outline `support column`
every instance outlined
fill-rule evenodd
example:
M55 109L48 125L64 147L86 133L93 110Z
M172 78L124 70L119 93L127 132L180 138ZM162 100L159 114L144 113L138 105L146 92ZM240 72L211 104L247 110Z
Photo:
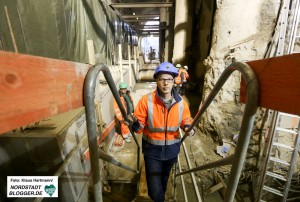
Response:
M190 58L191 53L185 51L190 50L192 44L191 40L192 36L192 19L189 20L189 1L187 0L178 0L176 2L175 11L175 15L174 36L174 45L172 62L175 63L181 63L186 64L187 62Z
M170 38L169 39L170 35L170 31L169 26L170 28L170 22L169 15L170 17L169 8L165 8L166 25L167 29L166 27L165 32L164 49L164 55L163 60L166 61L172 62L171 61L171 59L169 54ZM169 2L168 0L165 2Z
M89 64L94 65L95 65L96 61L95 60L95 53L94 49L93 40L87 40L88 55L89 59Z
M122 44L118 44L118 48L119 52L118 50L119 54L119 67L121 79L121 83L122 82L124 81L123 74L122 59Z
M160 20L159 29L160 27L159 36L159 58L160 62L164 62L165 60L164 61L165 49L164 51L165 47L165 32L167 23L166 22L166 8L160 8Z
M132 84L132 75L131 60L131 52L130 45L128 45L128 53L129 67L129 72L128 70L129 76L129 85L131 88Z
M138 46L134 46L134 72L136 76L137 74L137 49L136 51L137 47Z

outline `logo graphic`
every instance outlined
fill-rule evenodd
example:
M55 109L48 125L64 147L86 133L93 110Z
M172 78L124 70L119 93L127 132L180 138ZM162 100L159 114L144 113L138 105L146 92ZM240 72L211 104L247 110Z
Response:
M51 196L53 195L56 189L54 185L52 184L48 186L47 184L44 188L45 192Z

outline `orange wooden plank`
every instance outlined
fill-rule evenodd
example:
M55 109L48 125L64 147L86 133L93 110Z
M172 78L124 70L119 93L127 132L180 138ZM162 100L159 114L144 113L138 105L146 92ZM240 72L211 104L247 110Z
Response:
M97 144L100 145L100 144L107 136L111 131L115 125L115 121L113 120L105 130L102 134L102 140L100 143L100 139L101 138L97 137ZM84 159L86 160L90 159L90 157L89 148L87 148L83 153Z
M39 57L0 51L0 134L30 123L61 113L83 106L83 89L84 79L90 66L85 64Z
M293 55L288 55L255 61L247 62L251 67L254 71L258 79L260 91L259 96L259 106L262 107L292 114L300 115L300 54L291 54ZM241 83L241 97L240 95L241 102L245 103L246 99L246 90L244 80Z
M115 120L113 120L103 132L102 130L102 140L104 140L110 132L115 126ZM98 140L98 144L100 144L100 140Z

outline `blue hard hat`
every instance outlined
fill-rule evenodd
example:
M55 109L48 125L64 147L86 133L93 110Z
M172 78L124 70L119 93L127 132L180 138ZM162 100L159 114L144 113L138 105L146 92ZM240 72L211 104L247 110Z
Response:
M157 75L157 74L162 73L170 74L174 77L178 76L178 69L172 64L168 62L164 62L160 64L159 64L157 68L155 70L155 74L154 72L153 78L156 79Z

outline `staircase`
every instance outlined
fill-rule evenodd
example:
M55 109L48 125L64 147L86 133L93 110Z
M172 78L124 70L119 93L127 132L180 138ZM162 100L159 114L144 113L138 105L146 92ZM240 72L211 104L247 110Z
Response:
M261 168L260 192L259 196L258 201L267 201L276 199L281 198L281 201L286 201L290 187L299 147L300 139L299 130L300 118L299 116L283 113L278 112L275 116L273 121L275 125L273 129L269 134L268 143L265 147L264 156L266 159L262 169ZM293 128L297 122L298 128ZM289 159L288 161L285 159Z
M298 152L300 139L299 137L299 133L300 116L273 111L273 114L269 132L266 138L260 169L260 177L258 183L258 196L256 197L256 201L280 201L286 201L288 196L289 191ZM300 10L300 0L293 1L285 0L281 10L279 23L280 31L280 36L278 40L277 50L275 56L283 55L286 46L286 54L300 53L300 30L299 26ZM287 32L287 20L290 3L293 11L292 25L289 31L289 35L288 46L284 43L285 39L285 35Z

